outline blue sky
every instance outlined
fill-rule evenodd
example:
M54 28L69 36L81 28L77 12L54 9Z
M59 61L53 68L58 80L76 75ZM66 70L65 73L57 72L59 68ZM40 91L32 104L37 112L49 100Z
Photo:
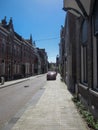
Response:
M65 12L62 10L63 6L63 0L7 0L0 0L0 19L1 21L4 17L5 15L7 18L7 22L9 21L10 17L12 17L14 26L14 30L24 38L27 39L31 36L29 35L32 34L32 37L35 42L36 42L36 46L40 48L45 48L46 51L48 56L48 61L51 62L55 62L55 60L58 53L59 55L59 45L58 45L60 41L60 33L61 25L64 25L65 16Z

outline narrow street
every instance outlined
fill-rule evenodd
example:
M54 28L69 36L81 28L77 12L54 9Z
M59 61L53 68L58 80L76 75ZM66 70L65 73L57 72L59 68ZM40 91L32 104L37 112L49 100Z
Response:
M40 75L42 76L39 76L35 78L32 78L31 76L30 80L25 81L21 83L20 83L10 86L0 89L0 127L4 125L7 121L8 123L18 111L25 108L28 104L28 103L37 92L43 87L46 82L46 78L45 75Z
M82 118L79 114L73 102L72 101L72 97L71 93L67 90L67 87L64 82L61 81L61 78L59 74L58 73L57 79L48 81L44 84L43 83L43 87L39 87L40 89L40 91L35 94L32 99L28 106L25 110L21 115L19 118L19 115L14 116L12 119L2 130L88 130L88 128L86 124ZM38 80L41 80L39 76ZM43 78L45 78L44 76Z
M26 1L22 0L20 1L14 0L7 1L5 0L1 0L0 3L0 129L7 130L89 130L98 130L98 0L31 0ZM78 112L79 111L86 122L85 123ZM57 79L55 77L58 71ZM78 111L76 108L78 105ZM50 80L53 78L55 80ZM86 125L87 122L88 128ZM54 71L56 72L49 72Z

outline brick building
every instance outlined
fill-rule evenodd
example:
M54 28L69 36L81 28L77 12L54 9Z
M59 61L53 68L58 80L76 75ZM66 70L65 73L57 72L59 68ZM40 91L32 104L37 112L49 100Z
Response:
M0 77L2 76L6 79L4 80L9 80L21 78L31 76L36 74L40 74L41 64L41 60L39 55L35 46L35 44L32 40L32 36L29 37L31 38L27 40L23 38L17 33L14 30L12 18L10 20L8 24L6 21L6 17L1 21L0 26ZM45 60L47 60L46 58Z
M65 81L67 85L69 90L74 93L76 93L79 98L84 105L90 110L95 117L96 118L98 119L98 44L98 1L96 0L84 0L86 1L81 0L77 1L73 0L73 1L64 0L64 10L68 12L65 13L67 13L65 21L65 24L63 28L64 35L61 35L61 40L62 38L64 39L62 44L62 39L60 42L60 49L61 49L63 53L63 56L62 56L60 52L60 57L63 57L63 61L61 59L61 64L63 71L63 78ZM62 49L64 45L64 49L63 51Z
M41 63L41 69L40 73L42 74L47 72L48 68L48 57L46 51L45 53L45 49L43 49L37 48L38 53L40 57Z

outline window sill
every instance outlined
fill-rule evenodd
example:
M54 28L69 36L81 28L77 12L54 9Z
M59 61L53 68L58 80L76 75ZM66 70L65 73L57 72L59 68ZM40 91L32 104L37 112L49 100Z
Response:
M85 84L79 83L79 87L80 86L86 90L88 89L88 84Z
M96 90L89 89L90 93L98 97L98 88L96 92Z

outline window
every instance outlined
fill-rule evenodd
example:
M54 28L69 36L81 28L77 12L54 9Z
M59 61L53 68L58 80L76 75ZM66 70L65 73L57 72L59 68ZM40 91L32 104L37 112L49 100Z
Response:
M20 65L18 63L17 68L17 72L19 75L20 71Z
M11 42L9 42L8 47L8 54L11 55L12 55L12 46Z
M18 55L17 54L17 51L16 44L14 46L14 56Z
M94 27L95 33L95 35L98 35L98 0L96 0L94 10L94 21L95 29Z
M98 37L97 37L96 50L97 55L96 53L97 57L96 61L97 59L96 65L97 63L97 69L96 67L97 71L96 70L97 74L97 89L98 87Z
M93 45L93 83L94 89L98 90L98 0L96 0L95 3L93 14L93 19L94 29L94 33L95 37L93 37L94 44Z
M87 47L88 33L88 24L87 20L84 20L82 26L81 39L81 83L86 84L87 84L88 80L88 71L87 58Z
M0 69L1 75L3 75L5 74L5 61L3 59L0 65L0 67L1 71Z
M13 69L14 74L16 74L16 60L14 60L14 64Z
M86 46L85 45L87 44L88 34L88 25L87 20L84 20L82 26L82 35L81 37L82 45Z
M4 37L2 40L2 54L6 53L5 52L6 44Z
M27 75L28 73L28 63L25 63L25 71Z
M98 89L98 38L97 36L94 44L93 47L93 85L94 89Z
M88 78L87 74L88 76L87 72L87 68L88 70L87 65L87 47L85 46L81 46L81 81L82 83L87 84Z

